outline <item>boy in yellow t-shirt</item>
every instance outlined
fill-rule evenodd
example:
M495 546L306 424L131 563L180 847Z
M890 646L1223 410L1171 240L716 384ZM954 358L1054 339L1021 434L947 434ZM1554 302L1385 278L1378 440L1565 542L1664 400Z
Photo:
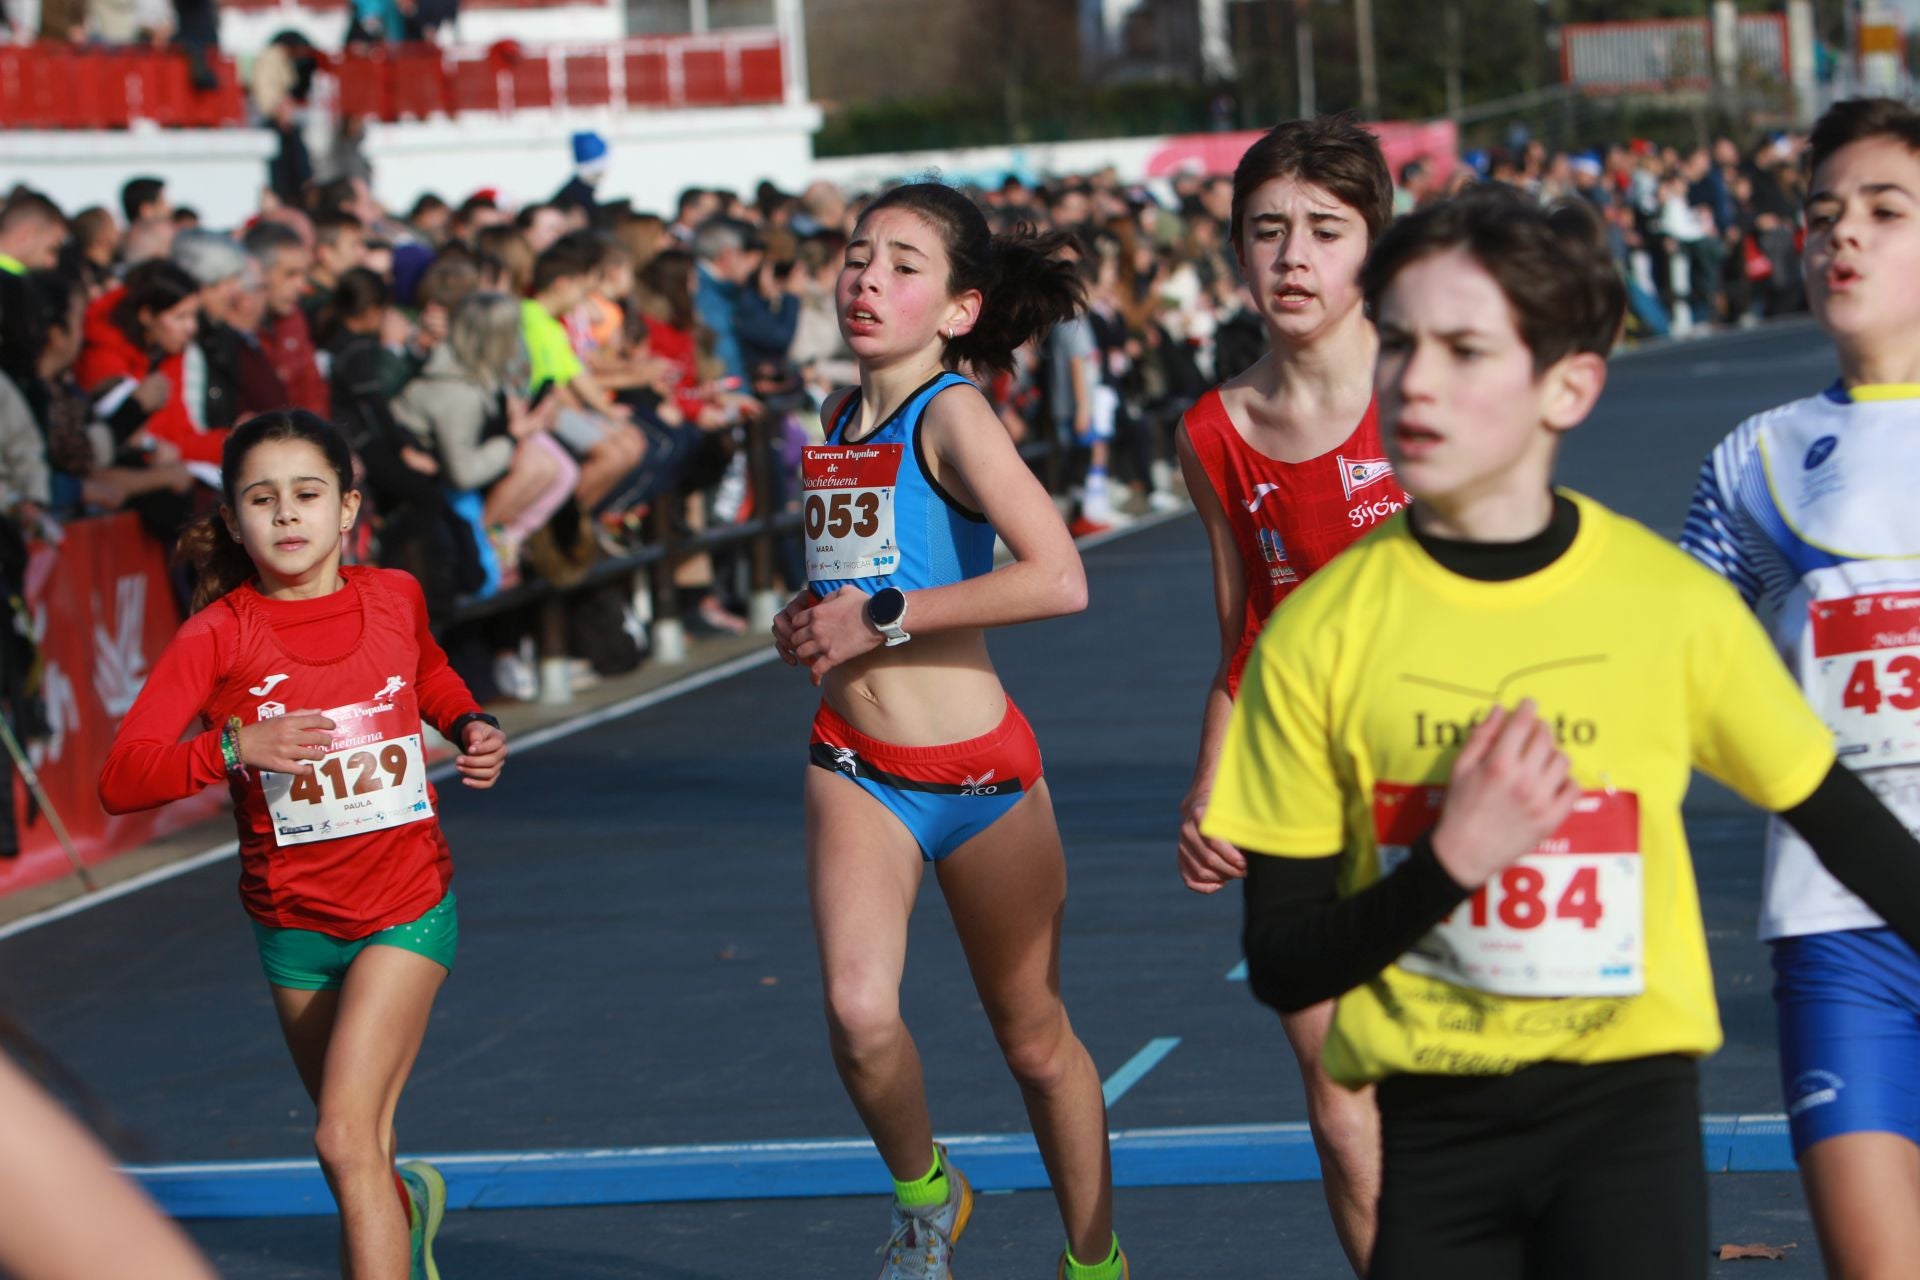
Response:
M1675 548L1589 499L1549 487L1557 441L1594 407L1623 308L1622 288L1586 216L1573 208L1549 215L1514 194L1489 189L1414 214L1381 238L1362 279L1382 340L1375 384L1386 447L1414 504L1312 577L1268 625L1245 672L1204 830L1248 852L1246 947L1255 995L1285 1012L1339 996L1323 1059L1331 1077L1353 1087L1378 1082L1384 1181L1371 1277L1700 1277L1708 1243L1695 1062L1722 1037L1679 803L1695 767L1798 826L1831 868L1910 937L1920 937L1920 849L1835 759L1832 744L1735 593Z

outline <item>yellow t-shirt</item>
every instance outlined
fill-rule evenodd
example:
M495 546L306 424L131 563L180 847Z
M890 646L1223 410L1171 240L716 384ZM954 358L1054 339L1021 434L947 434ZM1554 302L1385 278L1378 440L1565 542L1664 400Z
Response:
M1394 1074L1495 1075L1545 1060L1588 1063L1665 1053L1710 1054L1723 1040L1680 807L1693 767L1721 780L1757 806L1778 812L1806 800L1834 762L1831 735L1809 709L1759 626L1730 586L1649 530L1573 493L1580 528L1567 553L1543 571L1509 582L1474 582L1445 570L1420 548L1400 515L1335 559L1276 612L1254 649L1235 708L1203 831L1261 855L1343 858L1343 893L1371 885L1435 819L1457 748L1487 708L1533 698L1566 752L1585 795L1569 822L1380 974L1341 997L1323 1057L1332 1077L1353 1086Z

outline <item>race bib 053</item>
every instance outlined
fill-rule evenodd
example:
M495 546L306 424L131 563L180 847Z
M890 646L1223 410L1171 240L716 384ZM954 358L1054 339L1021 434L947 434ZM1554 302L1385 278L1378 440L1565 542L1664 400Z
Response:
M895 524L894 495L904 444L868 444L853 446L815 446L804 449L802 507L808 578L817 581L887 576L898 571L900 560Z
M1627 791L1585 791L1567 820L1540 845L1481 888L1397 961L1401 968L1492 994L1528 997L1617 996L1639 994L1644 988L1643 884L1637 795ZM1410 845L1436 823L1446 794L1444 788L1380 784L1375 791L1374 812L1382 874L1390 873L1406 859Z

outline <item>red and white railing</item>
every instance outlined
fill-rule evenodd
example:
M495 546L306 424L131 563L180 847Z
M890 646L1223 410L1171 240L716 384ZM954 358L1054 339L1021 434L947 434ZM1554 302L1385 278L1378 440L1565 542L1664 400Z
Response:
M609 43L524 46L507 40L485 47L396 44L356 50L326 59L323 73L333 80L330 107L342 115L390 122L530 110L657 110L781 104L788 97L787 53L775 29L742 29L707 34L637 37ZM111 48L44 43L26 46L0 46L0 130L115 130L146 122L168 127L213 128L244 125L250 116L231 58L212 58L217 85L208 91L193 88L185 55L177 49L141 47Z
M186 54L176 49L135 46L112 48L45 42L30 45L0 46L0 129L126 129L138 120L176 127L221 127L246 123L247 104L230 58L210 58L217 86L203 91L192 86Z
M697 35L636 37L611 44L524 46L504 41L484 49L446 49L430 45L392 45L342 56L333 62L339 114L387 121L551 109L620 109L641 110L779 104L786 96L785 54L777 31L756 29Z

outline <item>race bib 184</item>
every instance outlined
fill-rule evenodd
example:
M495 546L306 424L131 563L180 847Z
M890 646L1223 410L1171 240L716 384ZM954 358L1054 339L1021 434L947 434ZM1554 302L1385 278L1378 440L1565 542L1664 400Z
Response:
M810 446L803 451L803 517L808 577L812 580L834 580L888 576L898 571L900 559L895 526L894 496L904 445Z
M392 701L375 700L327 710L323 713L336 724L333 747L310 774L292 775L261 771L260 776L276 843L282 847L364 834L433 817L422 738L418 732L389 737L381 720L400 718Z
M1493 994L1529 997L1616 996L1639 994L1644 988L1643 884L1637 795L1628 791L1583 792L1569 818L1546 840L1475 893L1397 961L1402 968ZM1446 790L1384 783L1375 788L1374 815L1382 872L1389 873L1406 859L1410 845L1437 822Z
M1837 756L1855 769L1920 763L1920 592L1887 592L1813 602L1809 605L1813 656L1808 692L1816 710L1834 733Z

